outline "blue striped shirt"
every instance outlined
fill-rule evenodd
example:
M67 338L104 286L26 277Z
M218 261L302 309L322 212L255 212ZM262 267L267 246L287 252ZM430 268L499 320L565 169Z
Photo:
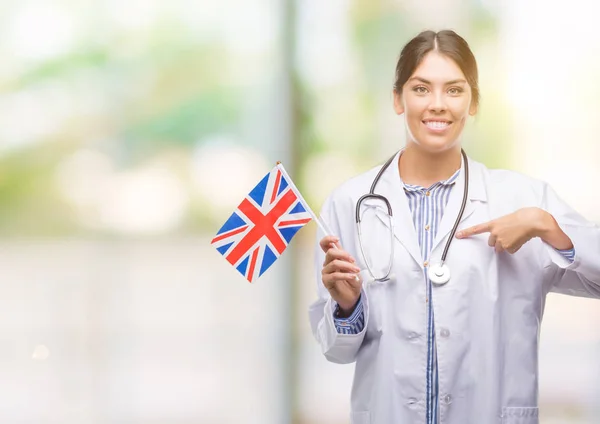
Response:
M434 184L428 188L403 183L404 189L412 216L414 225L417 233L425 268L429 266L429 257L437 230L454 184L460 173L460 169L448 179ZM428 344L426 382L427 394L426 423L431 424L439 423L438 405L439 406L436 344L432 301L432 287L431 282L425 273L424 278L427 285L428 325L428 332L427 336ZM334 321L338 333L345 334L358 334L364 329L364 316L362 300L360 297L351 317L345 318L338 318L339 306L335 304ZM575 256L574 248L569 250L557 250L567 259L572 262Z

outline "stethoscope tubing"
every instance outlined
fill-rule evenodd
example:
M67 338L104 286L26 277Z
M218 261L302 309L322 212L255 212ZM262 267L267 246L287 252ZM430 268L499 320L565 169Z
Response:
M394 245L393 236L394 232L393 219L393 211L389 200L384 196L379 194L375 194L375 190L380 178L393 161L398 152L397 152L389 158L379 171L372 183L369 193L362 196L358 199L355 209L355 221L359 238L359 246L366 266L369 272L375 281L383 281L387 280L390 274L393 263L394 251ZM391 237L390 241L391 245L391 254L387 272L383 277L377 278L374 274L369 263L367 261L363 246L362 239L360 209L363 201L369 199L376 199L382 201L386 206L388 213ZM464 163L464 184L463 197L459 213L456 219L444 248L438 269L446 268L445 263L449 249L465 210L469 188L469 172L468 159L465 151L461 148L461 152ZM443 284L449 280L449 274L448 279L438 284Z

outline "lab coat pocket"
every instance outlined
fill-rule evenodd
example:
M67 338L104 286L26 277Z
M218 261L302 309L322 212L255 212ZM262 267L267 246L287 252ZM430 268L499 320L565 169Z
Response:
M502 424L539 424L539 409L536 407L505 407L502 411Z
M370 413L367 411L361 411L359 412L352 412L351 415L351 424L370 424L371 420L370 419Z

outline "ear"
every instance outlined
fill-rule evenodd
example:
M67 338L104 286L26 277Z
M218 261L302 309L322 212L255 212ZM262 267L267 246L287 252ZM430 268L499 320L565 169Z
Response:
M469 115L472 116L476 115L476 114L478 111L478 107L475 103L474 105L472 102L469 108Z
M394 89L393 91L394 101L394 109L396 113L396 114L400 115L404 113L404 105L402 95Z

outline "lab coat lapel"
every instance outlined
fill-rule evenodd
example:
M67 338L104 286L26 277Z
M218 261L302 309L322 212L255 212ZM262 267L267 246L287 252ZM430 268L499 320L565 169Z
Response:
M382 175L380 181L374 192L384 195L388 200L392 208L394 227L394 234L397 239L406 249L417 263L421 266L423 261L419 244L408 202L400 177L398 167L399 154L398 153L390 165ZM385 224L389 225L388 221L382 220Z
M443 248L459 214L464 194L465 185L464 176L464 162L458 175L443 214L432 248L432 258L435 251L436 257L441 258ZM473 213L480 201L486 201L485 189L483 183L483 176L477 163L469 160L469 191L463 215L460 221L461 223ZM440 253L436 252L436 249L440 249ZM462 228L459 224L458 229Z

